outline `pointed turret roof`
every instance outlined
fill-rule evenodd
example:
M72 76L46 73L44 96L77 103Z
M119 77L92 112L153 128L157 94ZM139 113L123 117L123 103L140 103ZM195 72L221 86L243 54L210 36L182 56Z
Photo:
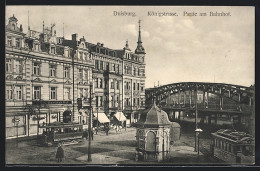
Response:
M127 39L125 47L122 49L127 50L131 51L131 49L130 49L128 44L128 40Z
M140 27L141 20L139 20L139 33L138 38L137 47L135 51L136 54L145 54L145 50L142 45L141 36L141 25Z

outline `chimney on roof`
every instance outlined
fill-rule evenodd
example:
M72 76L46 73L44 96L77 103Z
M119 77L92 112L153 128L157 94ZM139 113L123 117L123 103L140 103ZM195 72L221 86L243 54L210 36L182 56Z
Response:
M97 45L100 46L100 44L101 43L97 42Z
M105 46L104 45L104 43L101 43L101 47Z
M72 34L72 41L77 41L78 36L75 32L75 34Z

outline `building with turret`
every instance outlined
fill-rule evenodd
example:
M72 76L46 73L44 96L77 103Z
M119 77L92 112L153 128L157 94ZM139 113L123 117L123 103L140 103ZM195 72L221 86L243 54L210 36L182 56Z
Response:
M78 38L77 34L73 34L70 40L56 36L55 23L46 28L43 21L42 31L35 31L28 26L28 32L24 34L22 25L18 26L18 20L14 15L10 17L6 26L6 44L5 49L6 57L6 93L5 97L6 101L6 138L12 138L17 136L16 128L20 137L40 134L42 130L37 126L54 122L74 122L87 124L89 112L91 86L93 91L92 98L93 113L100 113L100 117L106 117L111 120L116 112L121 111L127 116L128 122L134 122L134 113L138 110L144 108L145 96L144 92L145 86L145 53L141 39L141 27L139 21L139 33L136 51L132 52L128 46L128 41L122 50L118 50L105 47L103 43L94 44L87 41L84 37ZM18 118L19 122L17 126L15 122Z

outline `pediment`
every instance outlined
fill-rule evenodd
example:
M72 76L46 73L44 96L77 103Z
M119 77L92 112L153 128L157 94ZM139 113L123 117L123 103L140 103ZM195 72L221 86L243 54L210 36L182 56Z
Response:
M37 82L41 82L43 81L39 78L34 79L33 81Z
M72 83L68 80L64 83L66 84L70 84Z
M16 79L18 80L22 80L23 79L22 76L17 76Z
M54 79L49 82L53 83L56 83L57 81Z
M13 76L14 75L9 75L5 78L8 80L10 80L14 79Z

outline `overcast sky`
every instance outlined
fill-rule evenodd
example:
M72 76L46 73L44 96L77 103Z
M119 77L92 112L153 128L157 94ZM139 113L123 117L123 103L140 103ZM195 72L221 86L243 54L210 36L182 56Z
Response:
M125 41L128 40L130 48L134 51L137 45L138 27L138 20L141 19L142 42L146 52L146 88L152 87L160 81L160 85L181 82L216 82L249 86L255 83L255 55L255 29L254 7L214 7L160 6L100 6L6 6L6 23L8 18L14 14L18 20L18 24L22 24L25 33L27 32L28 24L28 10L29 12L30 29L38 31L42 31L42 22L44 21L46 27L54 23L57 36L63 36L63 22L64 26L65 38L71 39L71 34L77 33L80 39L83 35L87 41L93 43L102 42L107 48L118 49L122 49L125 45ZM183 16L183 11L190 12L207 12L230 12L231 16L224 17L208 16ZM179 16L148 16L148 11L161 12L176 12ZM136 16L114 16L114 11L131 12L135 12Z

